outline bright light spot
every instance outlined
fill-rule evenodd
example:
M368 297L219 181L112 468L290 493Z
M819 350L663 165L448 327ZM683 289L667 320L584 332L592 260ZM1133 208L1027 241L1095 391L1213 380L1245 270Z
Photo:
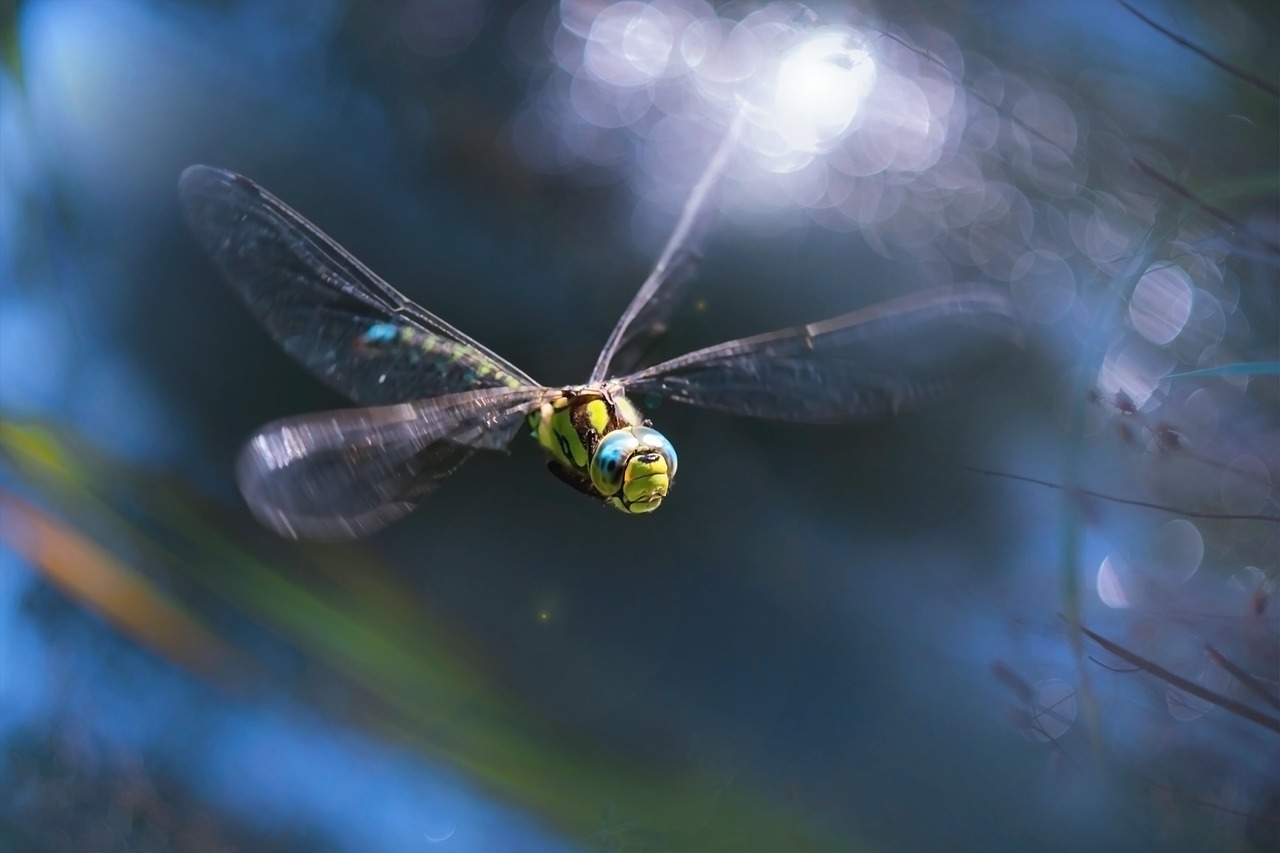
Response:
M1096 586L1099 599L1110 608L1122 609L1130 607L1131 602L1125 590L1122 577L1127 575L1127 567L1123 560L1114 554L1108 556L1102 561L1097 574Z
M795 149L817 152L827 143L839 138L849 127L858 110L875 83L876 67L867 50L859 45L853 31L839 29L821 31L788 52L782 60L774 93L773 116L776 131Z
M617 86L634 87L649 84L664 73L675 42L671 24L660 10L637 2L622 2L602 10L592 25L585 50L585 68L598 79Z
M1265 573L1256 566L1245 566L1244 568L1233 574L1227 583L1229 587L1240 591L1251 592L1260 584L1265 583L1267 579Z
M545 654L562 645L566 635L566 617L569 611L567 601L563 594L553 589L544 589L533 593L528 601L517 609L511 621L511 631L522 652L537 655Z
M1192 288L1187 273L1178 266L1162 266L1149 269L1141 278L1135 288L1129 304L1130 319L1138 333L1154 344L1168 344L1181 332L1191 314L1192 298Z
M1184 582L1193 576L1202 563L1205 549L1202 535L1194 524L1184 519L1178 519L1167 523L1159 529L1150 545L1152 567L1159 576L1175 583Z
M1227 582L1227 588L1244 594L1246 612L1254 617L1265 616L1270 600L1279 585L1275 579L1269 579L1263 571L1255 566L1248 566L1233 575Z
M994 152L1007 134L1004 118L958 88L968 58L950 37L936 29L918 34L928 42L927 55L905 43L843 25L816 27L823 15L801 2L711 3L706 0L559 0L554 32L528 32L528 63L537 65L541 44L549 45L557 67L511 127L510 136L521 159L542 171L570 174L584 184L627 175L638 198L637 223L646 204L669 213L677 209L741 104L749 104L748 123L740 139L744 156L734 158L715 204L753 229L789 230L808 220L838 231L862 230L878 253L926 250L952 257L971 245L983 275L1009 281L1015 261L1023 257L1019 286L1026 311L1046 323L1072 316L1081 308L1067 254L1030 238L1037 219L1028 200L982 152ZM1082 172L1077 162L1062 152L1075 150L1078 129L1066 103L1018 86L1022 114L1040 135L1021 134L1024 165L1042 178L1043 190L1056 197L1075 196ZM982 95L998 102L1013 83L990 68L983 75Z
M445 809L437 807L429 807L422 816L422 820L425 826L424 837L430 844L439 844L448 840L456 833L457 823Z
M685 64L690 68L696 68L709 56L718 50L723 39L723 23L714 17L695 21L686 28L680 39L680 54Z
M453 836L456 828L450 828L445 833L438 835L434 835L429 833L425 835L426 840L430 843L434 844L443 843Z
M855 159L861 162L861 174L871 174L888 170L921 171L936 163L946 139L947 128L942 107L930 94L949 99L952 92L929 84L926 92L925 81L892 74L880 75L864 109L858 133L850 135L850 150Z
M1107 399L1122 394L1130 400L1139 411L1153 406L1151 399L1160 382L1174 368L1174 362L1166 352L1141 341L1136 341L1130 345L1115 348L1109 352L1099 373L1097 388Z
M1123 205L1116 197L1105 193L1098 193L1094 199L1095 208L1084 225L1079 241L1082 251L1092 260L1100 264L1118 261L1132 252L1132 244L1141 238L1127 227L1130 223Z
M1173 343L1175 355L1187 365L1198 365L1212 355L1226 333L1227 315L1223 305L1215 295L1201 288L1195 288L1192 294L1189 316Z

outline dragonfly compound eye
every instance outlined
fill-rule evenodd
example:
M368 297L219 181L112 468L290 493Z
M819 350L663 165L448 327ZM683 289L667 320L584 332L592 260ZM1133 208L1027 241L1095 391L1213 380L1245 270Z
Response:
M643 446L651 449L661 455L666 463L668 477L673 479L677 471L678 459L674 447L663 434L649 427L639 427L634 429L634 433Z
M590 465L590 473L593 485L605 497L617 494L622 488L629 456L640 447L640 442L631 429L620 429L609 433L600 441Z

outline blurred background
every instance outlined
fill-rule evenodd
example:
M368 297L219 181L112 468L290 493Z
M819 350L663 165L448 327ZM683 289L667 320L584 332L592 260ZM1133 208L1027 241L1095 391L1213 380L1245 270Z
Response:
M0 848L19 851L1265 850L1280 844L1280 625L1277 615L1280 449L1280 9L1265 1L822 2L339 0L0 2ZM601 508L553 482L531 443L476 458L409 518L357 546L283 542L253 523L231 478L237 447L267 420L346 404L274 346L217 275L182 223L174 184L189 163L242 171L297 208L400 290L550 385L583 381L613 323L646 273L741 98L758 107L722 185L699 276L658 356L842 312L932 285L977 281L1010 293L1026 333L1025 347L953 397L889 421L839 429L770 424L664 405L650 414L680 450L681 480L661 513L638 521Z

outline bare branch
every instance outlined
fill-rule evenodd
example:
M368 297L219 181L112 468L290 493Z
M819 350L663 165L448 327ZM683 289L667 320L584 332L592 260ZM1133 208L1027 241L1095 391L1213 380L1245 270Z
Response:
M1280 99L1280 88L1255 74L1244 70L1216 56L1207 50L1168 29L1141 12L1124 0L1118 0L1119 4L1140 20L1177 44L1197 54L1225 72L1252 85L1276 99Z
M1078 625L1080 631L1104 649L1129 663L1142 669L1180 690L1224 709L1242 718L1280 734L1280 720L1186 679L1094 632L1082 625ZM1059 615L1066 622L1065 615Z

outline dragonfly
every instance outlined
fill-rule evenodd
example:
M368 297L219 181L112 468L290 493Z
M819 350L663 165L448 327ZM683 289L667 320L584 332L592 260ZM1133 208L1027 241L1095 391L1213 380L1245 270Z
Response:
M179 197L194 235L252 314L287 353L359 407L285 418L266 425L248 441L236 461L236 480L256 519L285 538L345 541L369 535L408 514L477 451L505 450L525 428L546 453L548 470L572 488L628 515L650 514L668 499L679 468L675 448L631 400L669 400L709 410L790 422L842 424L890 415L966 381L975 340L1017 343L1018 327L1008 298L991 287L956 285L919 291L829 319L721 343L643 367L641 356L664 334L696 266L712 205L707 202L741 133L741 116L731 126L693 187L659 259L612 330L585 384L549 387L400 293L292 208L244 175L205 165L190 166L179 177ZM944 351L940 342L958 332L963 340Z

